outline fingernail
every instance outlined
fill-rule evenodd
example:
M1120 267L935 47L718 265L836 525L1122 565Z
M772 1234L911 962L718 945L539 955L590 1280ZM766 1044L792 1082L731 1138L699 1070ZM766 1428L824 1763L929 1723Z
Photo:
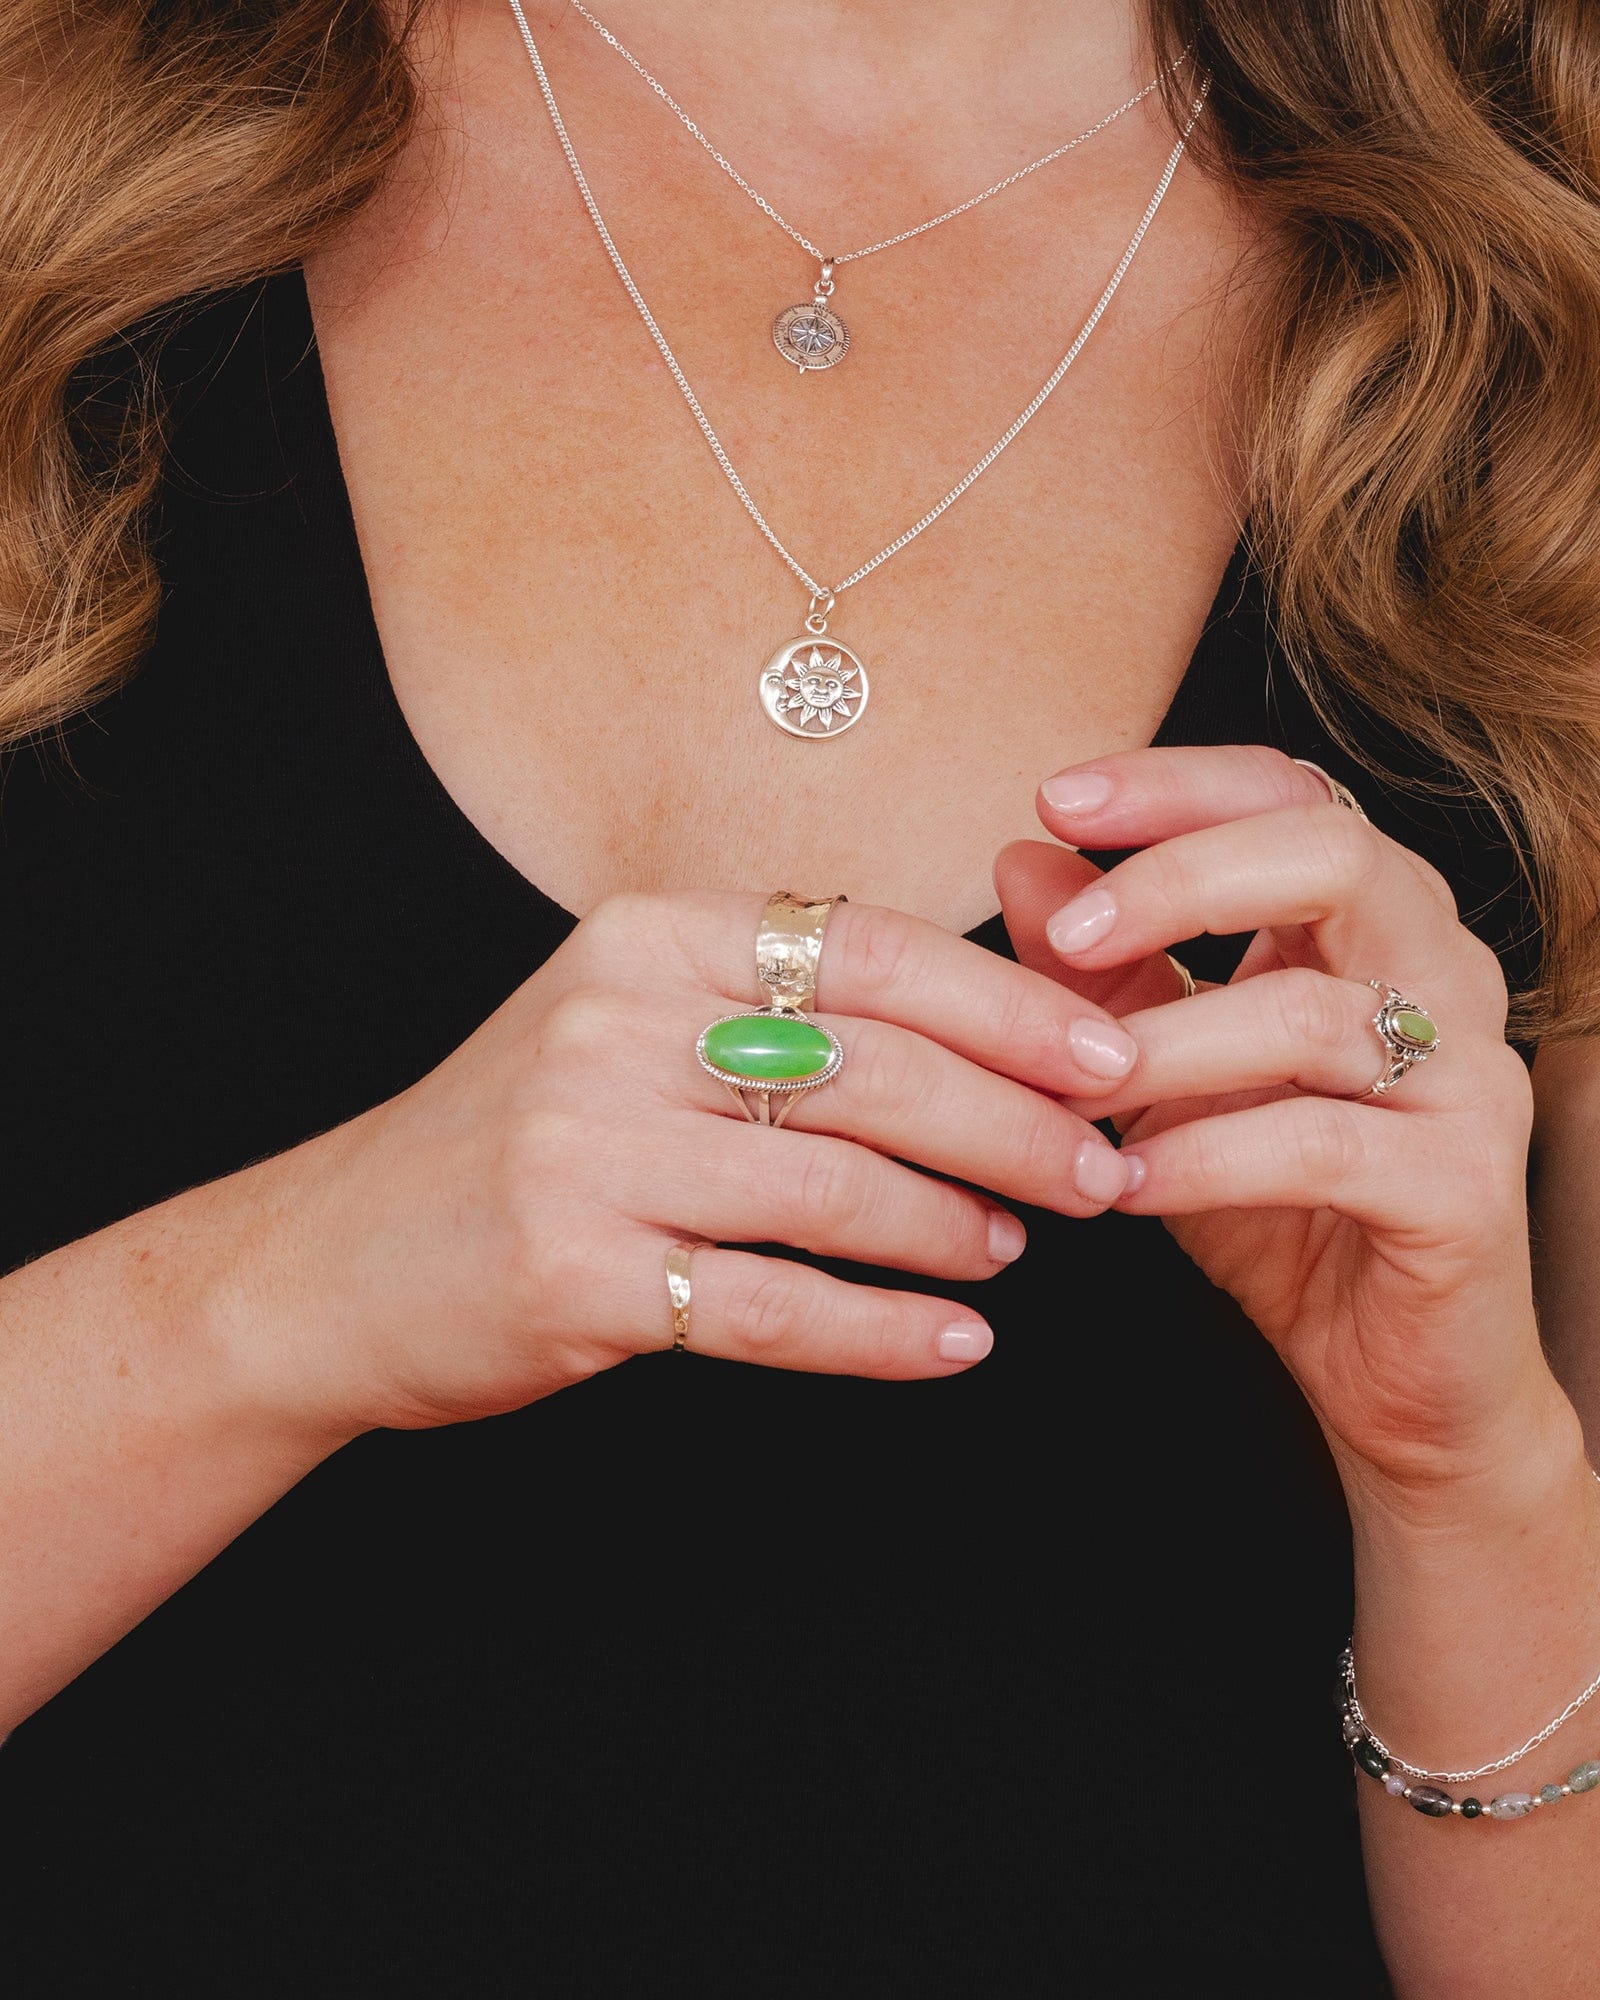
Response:
M1010 1264L1018 1258L1026 1247L1027 1237L1025 1227L1015 1216L1004 1210L993 1210L990 1214L988 1229L988 1245L991 1258L999 1264Z
M1052 808L1067 814L1087 814L1097 811L1108 802L1113 788L1110 780L1102 774L1092 771L1068 772L1048 779L1041 786L1041 795Z
M946 1329L938 1338L937 1349L940 1358L950 1362L971 1363L983 1360L993 1348L993 1335L988 1326L980 1322L964 1322Z
M1141 1188L1147 1178L1147 1164L1144 1158L1138 1154L1124 1151L1119 1156L1127 1177L1123 1193L1132 1193Z
M1070 956L1086 951L1108 934L1115 920L1116 908L1113 898L1105 889L1097 887L1085 891L1052 916L1046 926L1049 942L1058 953Z
M1132 1067L1139 1053L1132 1037L1114 1023L1085 1018L1073 1022L1068 1031L1069 1044L1080 1066L1093 1075L1109 1078L1123 1077Z
M1079 1193L1086 1199L1100 1206L1108 1206L1124 1192L1127 1176L1121 1155L1103 1140L1086 1138L1080 1145L1075 1161L1074 1182Z

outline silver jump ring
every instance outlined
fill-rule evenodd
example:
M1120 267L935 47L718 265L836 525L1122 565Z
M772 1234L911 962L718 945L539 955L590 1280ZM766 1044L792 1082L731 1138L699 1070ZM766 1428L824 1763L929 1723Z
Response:
M1372 979L1367 982L1382 997L1382 1004L1371 1020L1388 1055L1385 1069L1374 1084L1357 1095L1361 1098L1382 1098L1388 1095L1412 1068L1424 1061L1439 1049L1440 1039L1436 1025L1428 1011L1383 980Z

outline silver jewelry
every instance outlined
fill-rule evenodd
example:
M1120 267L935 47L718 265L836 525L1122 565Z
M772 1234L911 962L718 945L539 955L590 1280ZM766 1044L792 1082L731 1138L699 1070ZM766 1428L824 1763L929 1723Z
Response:
M773 341L779 354L802 374L829 369L843 359L850 346L849 329L829 303L837 285L833 274L838 267L913 239L985 202L1098 135L1156 91L1167 73L1175 72L1190 56L1187 48L1164 71L1111 112L1063 144L954 207L883 240L846 252L829 255L789 222L738 171L642 62L579 0L569 2L611 48L629 64L711 158L771 221L818 263L819 273L812 301L787 308L773 323Z
M1363 821L1370 823L1368 816L1353 792L1345 785L1316 763L1306 758L1295 758L1294 762L1320 778L1327 787L1332 802L1352 812Z
M840 736L864 715L868 700L867 672L858 655L835 640L817 645L828 633L828 618L838 597L903 549L954 504L999 457L1045 404L1091 337L1125 277L1167 193L1209 92L1209 80L1201 85L1190 114L1127 248L1085 323L1046 382L998 440L922 518L831 588L819 582L779 539L740 478L614 242L593 195L564 124L544 66L519 0L509 0L553 127L582 200L611 263L645 325L726 478L754 525L811 597L804 636L786 642L761 670L757 688L765 712L789 733L811 741Z
M1382 996L1382 1004L1371 1020L1389 1056L1381 1077L1360 1097L1382 1097L1388 1094L1412 1068L1423 1062L1441 1046L1438 1031L1428 1012L1389 983L1372 978L1367 983Z
M1469 1770L1435 1771L1420 1767L1399 1756L1377 1734L1366 1717L1356 1689L1353 1639L1346 1647L1340 1662L1340 1679L1344 1694L1342 1707L1354 1725L1384 1759L1400 1771L1418 1780L1435 1783L1469 1783L1508 1769L1548 1741L1566 1723L1600 1692L1600 1674L1551 1721L1515 1749L1491 1762Z
M761 1010L725 1016L709 1024L697 1040L696 1053L701 1066L724 1085L750 1123L780 1127L797 1095L828 1083L844 1065L844 1049L832 1031L809 1019L805 1010L813 1005L823 937L832 909L847 897L807 898L782 890L769 895L759 923L756 944L756 976L770 1003Z

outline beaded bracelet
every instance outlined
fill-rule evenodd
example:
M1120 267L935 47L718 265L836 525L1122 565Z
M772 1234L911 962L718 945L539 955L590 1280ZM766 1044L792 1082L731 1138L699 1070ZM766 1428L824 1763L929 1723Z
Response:
M1382 1784L1389 1795L1404 1800L1425 1816L1436 1818L1455 1816L1468 1820L1484 1817L1503 1821L1526 1818L1538 1808L1600 1787L1600 1759L1592 1759L1577 1765L1563 1782L1546 1784L1536 1792L1515 1791L1497 1795L1486 1804L1473 1795L1459 1799L1435 1783L1410 1784L1404 1772L1418 1769L1394 1757L1370 1732L1355 1691L1353 1650L1347 1646L1341 1658L1336 1698L1345 1741L1356 1767ZM1598 1681L1539 1736L1542 1742L1600 1687ZM1472 1775L1484 1775L1518 1761L1524 1749Z

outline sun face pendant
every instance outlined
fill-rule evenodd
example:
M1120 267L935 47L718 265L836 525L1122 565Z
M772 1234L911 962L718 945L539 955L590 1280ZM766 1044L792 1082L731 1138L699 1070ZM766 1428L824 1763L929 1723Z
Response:
M759 686L760 701L770 720L789 734L809 740L837 737L854 725L864 713L869 699L868 677L864 664L850 649L831 637L807 635L784 643L762 670Z

